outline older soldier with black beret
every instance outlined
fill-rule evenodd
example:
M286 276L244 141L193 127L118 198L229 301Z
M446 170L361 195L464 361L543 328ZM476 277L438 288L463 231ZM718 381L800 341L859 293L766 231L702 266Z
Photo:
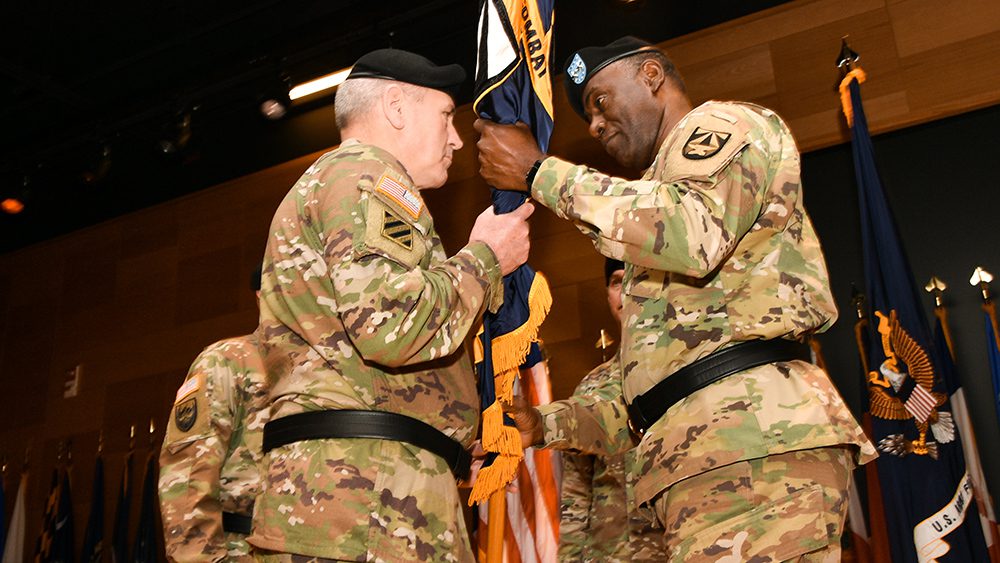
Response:
M335 109L343 143L309 167L280 205L273 220L264 265L261 322L271 402L271 421L264 429L265 483L254 514L254 531L249 540L264 560L327 559L357 561L473 561L456 483L468 473L469 457L466 448L476 436L479 411L475 380L465 343L482 312L502 300L501 276L525 262L529 249L527 219L532 206L499 217L489 208L478 217L466 245L450 258L446 255L420 191L443 186L454 154L463 145L453 125L455 105L451 94L466 76L458 65L438 66L416 54L386 48L361 57L337 93Z
M478 122L481 173L488 182L502 189L530 190L534 199L575 224L604 255L625 261L622 346L623 396L587 408L568 402L514 412L525 442L588 450L628 446L613 439L627 409L629 426L642 437L637 453L640 474L635 489L636 503L652 503L663 528L671 561L837 561L847 502L847 484L851 468L874 457L874 451L825 372L810 362L803 339L830 326L837 317L820 244L803 205L798 152L788 126L772 111L750 103L710 101L693 108L675 66L662 51L645 42L628 36L606 46L581 49L567 61L565 80L570 103L589 124L590 132L620 164L644 171L640 180L628 181L542 153L523 127ZM605 429L580 422L594 419L595 410Z

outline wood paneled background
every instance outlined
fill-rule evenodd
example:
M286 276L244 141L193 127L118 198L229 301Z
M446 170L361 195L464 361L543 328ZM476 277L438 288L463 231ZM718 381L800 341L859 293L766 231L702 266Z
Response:
M0 257L0 451L12 465L5 480L10 504L24 450L30 447L29 546L37 536L45 492L59 441L72 440L76 534L80 543L91 500L90 486L98 433L104 432L108 535L130 424L138 425L134 486L139 487L144 457L150 449L145 427L155 418L154 446L158 446L173 394L198 351L215 340L253 330L257 311L247 282L262 254L270 218L287 189L319 154L312 154L222 185ZM1000 103L1000 4L994 0L802 0L664 43L685 77L695 103L711 98L751 100L776 110L789 122L803 152L845 142L848 134L839 110L837 58L841 37L847 35L869 77L864 92L871 129L877 134ZM541 208L532 217L532 263L549 277L555 306L541 333L551 356L554 396L565 397L602 355L594 345L600 328L613 329L606 307L601 259L582 235ZM488 192L476 174L472 110L462 107L456 120L466 146L457 153L447 187L425 194L449 252L463 245L476 216L488 205ZM568 106L560 85L556 89L557 124L550 152L621 175L628 174L609 161ZM62 399L64 371L78 364L84 367L79 397Z

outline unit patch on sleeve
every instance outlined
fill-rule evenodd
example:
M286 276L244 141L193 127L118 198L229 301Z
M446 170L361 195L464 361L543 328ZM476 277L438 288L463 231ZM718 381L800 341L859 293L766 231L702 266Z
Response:
M198 412L197 399L194 397L175 405L174 409L175 417L175 424L178 430L182 432L187 432L192 429L198 417Z
M706 129L698 126L688 139L682 149L682 153L685 158L693 160L702 160L710 158L719 153L732 136L731 133L718 132Z
M398 244L407 250L412 250L413 246L413 228L388 210L384 208L383 213L383 219L381 232L384 237Z

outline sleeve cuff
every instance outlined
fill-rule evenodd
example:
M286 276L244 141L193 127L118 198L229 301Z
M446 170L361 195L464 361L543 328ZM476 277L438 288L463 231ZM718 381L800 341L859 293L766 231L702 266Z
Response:
M559 213L559 203L568 184L567 179L577 165L551 156L543 160L537 172L531 185L531 194L534 199L548 208Z
M562 449L572 446L572 440L569 439L570 429L568 425L572 416L572 409L563 402L559 401L536 407L542 418L543 434L542 447Z
M502 276L498 260L494 252L486 243L478 241L467 245L462 251L471 254L475 259L474 263L478 277L486 282L484 300L490 312L496 312L503 303L503 293Z

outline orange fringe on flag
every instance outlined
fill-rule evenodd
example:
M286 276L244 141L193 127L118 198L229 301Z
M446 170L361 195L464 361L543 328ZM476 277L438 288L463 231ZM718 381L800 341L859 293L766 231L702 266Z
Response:
M493 463L480 471L469 498L469 505L488 499L492 493L505 487L511 482L524 455L519 432L515 428L504 425L502 404L510 404L513 397L513 383L519 372L519 368L529 353L531 344L537 341L539 327L551 308L552 300L549 286L544 276L536 271L528 296L529 316L526 322L515 330L492 339L491 344L496 398L495 402L483 411L482 426L482 446L485 451L498 454ZM475 351L476 361L482 361L482 351L477 337Z
M849 126L853 126L853 109L850 98L849 85L852 79L857 79L859 84L863 83L867 78L864 72L859 66L848 72L840 83L839 89L842 107Z

